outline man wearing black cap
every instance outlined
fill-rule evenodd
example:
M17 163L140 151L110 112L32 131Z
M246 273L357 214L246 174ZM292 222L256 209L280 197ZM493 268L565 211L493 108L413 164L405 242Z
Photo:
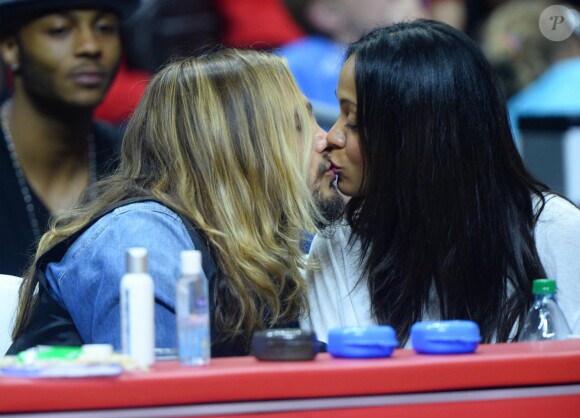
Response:
M84 190L110 169L120 138L118 132L111 127L93 121L93 111L108 89L118 66L121 54L120 21L133 12L140 0L0 0L0 57L12 74L13 84L13 95L0 106L1 125L0 136L0 274L22 275L37 241L46 229L49 216L72 207Z

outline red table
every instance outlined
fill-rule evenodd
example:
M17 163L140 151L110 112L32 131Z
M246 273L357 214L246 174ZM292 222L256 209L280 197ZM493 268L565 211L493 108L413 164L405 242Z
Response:
M189 368L172 361L158 362L149 373L127 373L115 378L59 379L39 379L0 377L0 414L14 414L22 418L52 411L51 416L87 417L226 416L262 417L266 416L287 417L385 417L470 417L491 416L561 418L580 418L580 339L536 345L530 343L481 345L474 355L419 355L410 350L396 350L391 358L367 360L334 359L327 354L319 354L314 362L260 362L251 357L216 359L207 367Z

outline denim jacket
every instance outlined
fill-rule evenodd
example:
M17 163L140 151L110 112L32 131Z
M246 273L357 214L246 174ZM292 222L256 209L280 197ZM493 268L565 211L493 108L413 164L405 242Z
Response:
M53 298L68 311L85 343L110 343L116 350L120 350L120 330L119 287L121 279L126 272L125 250L130 247L145 247L148 251L148 270L154 282L155 302L155 328L156 348L176 348L175 299L175 284L180 275L180 251L195 249L185 226L177 214L159 203L149 201L130 204L116 209L104 216L86 231L72 244L60 262L47 264L46 274Z

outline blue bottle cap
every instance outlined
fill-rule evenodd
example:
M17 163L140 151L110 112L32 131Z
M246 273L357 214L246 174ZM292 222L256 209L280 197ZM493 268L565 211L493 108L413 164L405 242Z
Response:
M415 323L411 328L411 341L413 349L418 353L423 354L446 354L471 353L475 351L481 338L478 325L475 322L467 320L447 320L445 321L425 321Z
M368 358L389 357L397 346L398 342L393 328L389 326L370 326L368 327L342 327L331 329L328 336L327 350L333 357L356 358Z

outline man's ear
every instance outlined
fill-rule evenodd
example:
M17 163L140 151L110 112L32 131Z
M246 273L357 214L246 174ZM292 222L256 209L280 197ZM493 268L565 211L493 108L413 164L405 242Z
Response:
M332 3L324 0L312 1L307 7L306 15L312 26L319 30L321 32L333 38L341 23L341 17L335 7L333 7Z
M14 35L10 35L0 39L0 55L2 60L6 65L9 68L13 71L17 71L20 67L19 50L18 44Z

